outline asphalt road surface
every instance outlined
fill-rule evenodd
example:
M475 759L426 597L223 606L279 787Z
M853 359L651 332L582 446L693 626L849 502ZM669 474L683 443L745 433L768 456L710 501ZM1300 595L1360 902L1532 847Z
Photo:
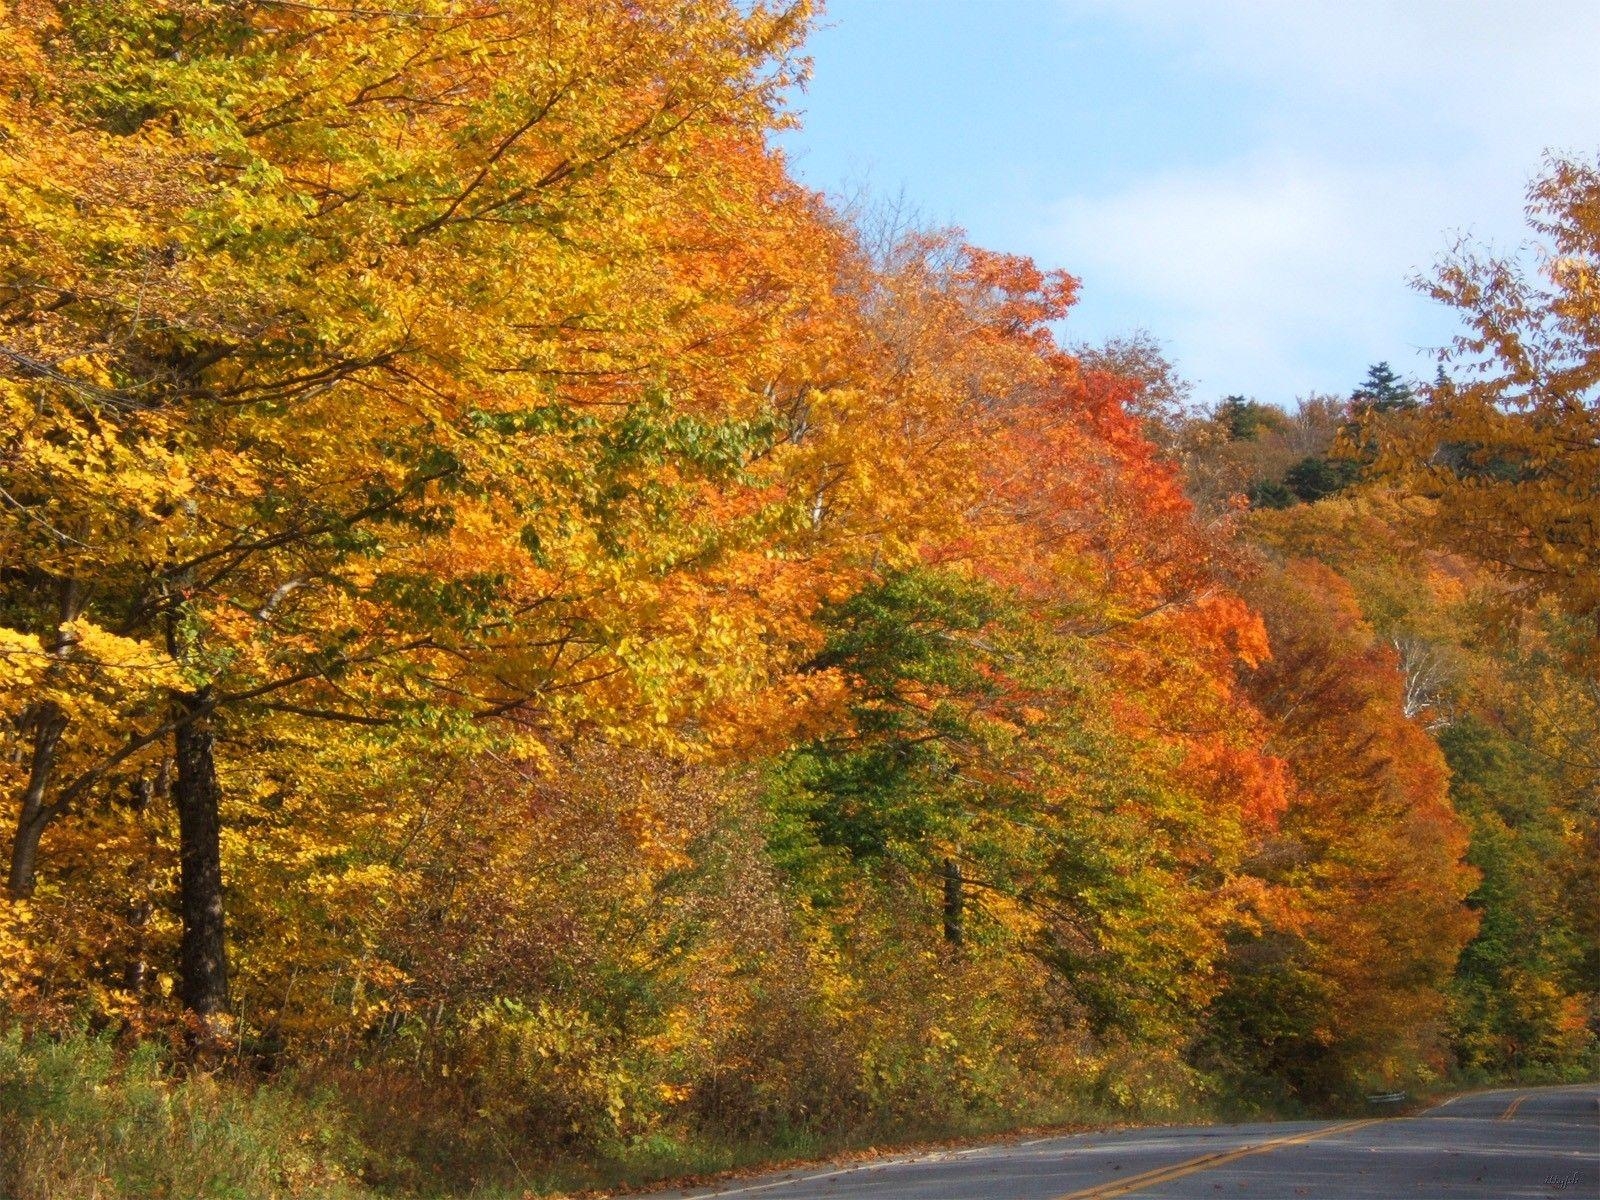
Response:
M1413 1116L1367 1120L1121 1130L990 1145L731 1181L709 1188L660 1193L660 1197L720 1197L757 1200L1107 1200L1125 1196L1148 1200L1210 1200L1241 1197L1262 1200L1404 1200L1436 1197L1451 1200L1600 1199L1600 1085L1524 1088L1462 1095Z

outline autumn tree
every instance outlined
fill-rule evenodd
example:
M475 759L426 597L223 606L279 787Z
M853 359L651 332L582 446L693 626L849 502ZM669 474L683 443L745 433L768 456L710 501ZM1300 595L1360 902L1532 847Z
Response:
M1277 554L1315 557L1349 585L1379 640L1392 648L1403 680L1402 712L1430 732L1451 766L1451 802L1469 831L1467 861L1483 874L1466 903L1480 916L1479 932L1464 949L1451 988L1451 1046L1460 1066L1475 1073L1542 1072L1554 1075L1579 1068L1592 1043L1579 1014L1588 1007L1597 941L1588 913L1595 910L1592 796L1594 710L1584 675L1570 669L1571 621L1556 614L1523 626L1514 645L1497 633L1496 582L1484 567L1449 550L1417 543L1416 514L1427 502L1370 484L1322 504L1251 517L1250 535Z
M759 212L765 197L730 180L746 144L771 122L798 13L705 4L504 7L478 14L441 4L419 15L259 4L220 8L152 3L108 9L37 2L19 10L5 72L4 400L6 404L6 703L21 743L10 888L30 894L43 830L120 774L151 774L166 744L181 835L185 1003L204 1018L227 1007L219 843L218 730L279 716L472 733L497 715L535 727L667 718L695 655L694 606L659 607L676 589L668 562L706 552L714 532L689 520L707 488L733 482L764 435L747 413L675 403L661 371L663 316L702 304L659 253L677 221L738 196Z
M1432 499L1428 536L1484 562L1507 586L1509 600L1524 610L1550 600L1592 628L1600 612L1600 548L1594 480L1600 469L1600 417L1594 388L1600 379L1600 310L1593 281L1600 268L1600 168L1582 159L1552 157L1528 191L1530 225L1544 243L1537 263L1492 256L1463 245L1424 286L1429 295L1459 311L1467 329L1453 341L1449 377L1427 389L1417 419L1374 425L1383 450L1378 466L1403 487Z
M1211 420L1221 427L1230 441L1254 441L1265 432L1278 430L1285 422L1285 415L1280 409L1240 395L1228 395L1218 402L1211 413Z
M1131 1112L1180 1106L1219 1082L1321 1102L1365 1083L1439 1070L1446 1022L1491 1065L1514 1043L1551 1071L1583 1052L1572 1018L1586 1000L1582 873L1554 862L1587 836L1575 804L1507 805L1503 780L1566 753L1540 780L1567 797L1592 780L1582 676L1558 667L1574 617L1548 612L1518 669L1494 676L1462 630L1482 574L1400 536L1424 502L1348 482L1329 448L1354 403L1403 430L1402 384L1376 368L1352 402L1320 396L1289 410L1233 396L1204 414L1151 336L1063 345L1077 280L893 212L875 220L800 187L776 147L806 6L675 0L346 7L152 0L117 6L22 0L0 76L0 702L0 778L12 806L11 885L0 907L0 1008L39 1026L89 1021L134 1036L244 1028L236 1051L259 1070L313 1063L352 1096L373 1092L363 1127L391 1150L406 1139L477 1186L486 1164L638 1147L888 1128L1021 1112L1077 1093ZM1447 804L1437 733L1448 730L1485 883L1473 899L1486 931L1451 990L1448 967L1470 928L1459 824ZM1525 899L1559 932L1531 948L1513 909ZM1519 725L1521 708L1577 715Z
M1448 728L1440 738L1452 769L1452 795L1471 831L1470 861L1483 876L1468 901L1482 915L1478 935L1464 950L1454 987L1454 1036L1463 1068L1486 1076L1559 1077L1581 1068L1596 1041L1590 1022L1596 964L1592 912L1597 897L1586 867L1593 850L1584 846L1582 821L1574 821L1559 768L1509 731L1473 714Z
M1405 716L1395 654L1372 635L1347 584L1323 565L1300 559L1252 589L1266 619L1275 654L1250 679L1259 704L1277 722L1272 745L1289 763L1295 782L1279 827L1256 851L1254 871L1272 889L1254 923L1243 926L1234 943L1212 1035L1226 1069L1256 1076L1250 1084L1314 1102L1444 1071L1448 987L1458 954L1474 932L1475 918L1462 904L1475 879L1463 860L1467 833L1450 805L1444 759L1420 725Z
M880 558L874 579L818 614L831 636L815 667L839 671L847 699L846 722L788 755L770 790L778 818L776 852L821 907L861 917L847 865L918 881L926 930L975 945L1025 948L1049 966L1059 992L1055 1017L1095 1045L1145 1048L1154 1036L1187 1037L1207 997L1208 970L1236 897L1228 884L1250 828L1270 820L1280 800L1281 766L1263 753L1253 711L1238 692L1233 667L1265 652L1260 625L1218 576L1227 548L1194 520L1172 464L1141 434L1136 381L1086 365L1057 347L1045 323L1065 313L1071 287L1023 259L974 250L924 233L885 254L864 319L890 357L882 382L890 456L857 470L898 470L897 457L936 447L940 485L908 520L868 541ZM913 531L913 566L890 567Z
M1113 336L1095 344L1072 342L1067 347L1084 369L1127 380L1132 386L1126 407L1140 422L1144 435L1168 454L1177 454L1185 424L1193 417L1192 382L1182 377L1161 342L1149 331L1140 329L1126 335Z

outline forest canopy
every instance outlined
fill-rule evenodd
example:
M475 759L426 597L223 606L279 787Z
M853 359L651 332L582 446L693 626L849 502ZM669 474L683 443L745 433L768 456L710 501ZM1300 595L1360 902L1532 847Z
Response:
M946 230L879 220L802 187L775 146L811 17L803 6L718 0L419 0L400 10L259 0L14 1L0 58L0 777L10 884L0 906L0 1015L21 1047L76 1031L171 1047L173 1070L326 1081L398 1190L501 1169L500 1137L542 1161L910 1123L1023 1120L1060 1112L1067 1097L1134 1114L1220 1102L1299 1112L1459 1076L1567 1078L1594 1069L1600 1022L1596 456L1600 178L1592 162L1554 158L1532 188L1535 228L1554 248L1536 271L1464 252L1431 285L1468 326L1435 382L1404 381L1385 363L1344 392L1288 406L1238 396L1199 406L1151 337L1070 343L1077 279ZM0 1152L0 1184L22 1189L26 1161Z

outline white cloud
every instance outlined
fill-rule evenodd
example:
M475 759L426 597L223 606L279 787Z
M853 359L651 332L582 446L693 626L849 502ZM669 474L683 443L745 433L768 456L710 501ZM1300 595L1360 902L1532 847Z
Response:
M1069 11L1094 10L1187 51L1197 62L1223 73L1275 85L1289 101L1321 106L1331 103L1384 114L1405 126L1421 118L1454 124L1476 142L1505 139L1521 145L1529 134L1556 127L1592 140L1600 101L1600 73L1593 70L1593 48L1600 43L1600 6L1587 0L1273 0L1120 0L1067 4Z
M1048 213L1047 247L1085 277L1085 315L1093 326L1098 295L1107 307L1150 314L1143 322L1172 341L1180 364L1203 384L1202 396L1222 389L1256 391L1269 398L1352 382L1319 375L1344 347L1346 373L1395 347L1442 341L1452 326L1405 286L1407 277L1428 267L1462 231L1509 248L1523 238L1522 191L1546 146L1592 154L1600 140L1600 72L1593 70L1592 51L1600 42L1600 5L1415 2L1178 3L1174 0L1068 4L1069 12L1109 17L1129 36L1162 45L1226 87L1260 98L1247 141L1232 160L1145 175L1110 193L1065 196ZM1399 365L1422 374L1427 364L1416 358Z
M1380 347L1393 344L1416 306L1406 277L1426 267L1438 242L1434 214L1451 193L1450 180L1424 172L1363 171L1270 155L1223 171L1190 171L1149 177L1113 194L1065 199L1053 215L1049 240L1056 256L1084 276L1087 308L1102 299L1152 313L1146 324L1175 341L1183 368L1205 386L1303 392L1342 385L1343 379L1319 378L1306 356L1330 341Z

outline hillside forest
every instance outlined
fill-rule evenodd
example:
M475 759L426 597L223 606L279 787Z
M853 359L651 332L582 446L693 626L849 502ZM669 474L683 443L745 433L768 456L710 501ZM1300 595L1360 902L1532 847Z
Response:
M1553 155L1527 194L1536 262L1462 247L1419 284L1461 319L1431 378L1408 380L1384 363L1311 398L1197 397L1151 335L1075 343L1072 275L796 182L775 142L804 69L805 8L760 0L416 0L368 7L269 0L5 0L0 12L0 838L9 871L0 928L0 1185L7 1196L521 1194L854 1144L1085 1118L1341 1111L1368 1094L1491 1080L1594 1077L1600 1018L1600 167Z

